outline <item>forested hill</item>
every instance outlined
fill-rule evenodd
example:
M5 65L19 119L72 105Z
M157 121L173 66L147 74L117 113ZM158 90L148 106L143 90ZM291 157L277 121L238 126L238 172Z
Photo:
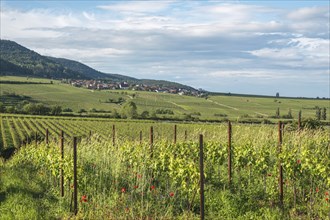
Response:
M80 73L67 68L62 65L51 60L46 57L39 54L12 41L6 40L1 40L0 48L1 60L0 75L8 75L29 76L49 78L93 78L84 75Z
M0 75L24 76L39 77L53 79L104 79L116 81L127 81L133 83L150 85L175 88L183 88L191 90L195 90L191 87L173 82L161 80L140 79L118 74L109 74L98 71L82 63L72 60L41 55L13 41L0 39Z
M96 70L82 63L76 61L63 58L47 57L49 59L55 62L64 66L65 67L75 71L81 73L86 76L96 79L100 78L104 79L105 78L109 78L116 81L124 81L131 80L129 81L136 80L135 78L117 74L106 74Z

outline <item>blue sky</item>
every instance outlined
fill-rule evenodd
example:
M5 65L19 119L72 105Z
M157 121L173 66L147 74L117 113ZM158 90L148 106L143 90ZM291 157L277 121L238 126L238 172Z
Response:
M284 96L329 97L330 72L329 67L329 35L330 31L329 20L329 1L245 1L241 0L205 1L35 1L1 1L1 38L15 41L41 54L77 60L105 73L118 73L140 78L165 79L212 91L239 93L273 95L277 92Z

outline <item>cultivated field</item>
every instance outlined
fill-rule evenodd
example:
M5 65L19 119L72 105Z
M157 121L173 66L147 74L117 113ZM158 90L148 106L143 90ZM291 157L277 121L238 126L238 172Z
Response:
M232 136L229 142L228 124L177 124L175 129L174 123L157 123L149 121L119 121L103 119L1 115L1 138L4 152L12 146L21 148L9 160L0 162L1 173L0 210L2 219L74 218L76 212L76 218L97 219L198 219L201 213L200 192L205 193L205 219L329 219L330 161L330 142L329 131L325 129L310 130L306 129L298 131L287 125L280 133L277 125L246 125L232 124ZM200 151L201 143L203 143L204 176L204 191L200 190ZM77 184L74 180L73 136L79 137L77 143ZM60 138L62 129L64 131L63 148L64 158L61 157ZM61 194L61 169L63 173L63 198ZM283 181L281 186L279 164L283 172ZM283 135L282 144L279 143L279 134ZM283 187L282 201L280 187ZM77 195L77 203L75 207L75 195ZM199 141L202 134L203 142ZM49 136L46 138L46 128Z
M5 94L14 94L30 97L29 101L40 102L49 105L59 105L63 108L71 108L75 113L82 109L89 111L93 109L115 112L120 112L123 104L108 103L108 99L117 100L120 98L136 103L139 115L144 111L148 111L150 115L158 109L167 109L173 111L174 115L156 115L161 118L164 117L183 120L187 114L202 120L220 120L227 119L234 120L255 119L261 121L265 119L275 122L272 116L274 116L278 107L280 110L280 115L287 115L290 109L294 120L297 120L298 112L302 111L303 118L315 118L317 105L320 109L325 108L330 112L329 100L317 99L298 99L276 98L244 97L223 95L224 96L216 96L210 95L207 99L203 98L188 96L183 96L172 94L124 90L114 90L94 91L83 88L79 88L73 87L67 84L63 84L58 81L53 81L53 84L1 84L1 96L2 102L7 105L14 105L16 100L8 98ZM0 77L1 81L42 82L46 83L51 81L44 79L35 79L20 77ZM326 120L329 121L329 116Z

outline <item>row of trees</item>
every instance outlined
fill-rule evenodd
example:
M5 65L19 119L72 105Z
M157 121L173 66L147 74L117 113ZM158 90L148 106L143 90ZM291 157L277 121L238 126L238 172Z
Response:
M41 103L25 103L14 106L5 106L1 101L0 103L0 113L17 113L21 114L40 115L60 115L62 112L62 107L57 105L49 106L45 105Z
M327 110L324 106L324 108L321 108L317 106L315 107L316 109L316 119L319 120L326 120L327 118ZM286 115L282 115L281 117L280 112L280 108L277 108L275 114L274 118L280 118L293 119L292 113L291 109L289 109L287 114ZM298 113L301 114L301 111Z

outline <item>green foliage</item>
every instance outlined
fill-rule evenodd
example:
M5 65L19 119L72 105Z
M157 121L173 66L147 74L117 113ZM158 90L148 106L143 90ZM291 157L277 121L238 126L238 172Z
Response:
M322 120L326 120L327 119L327 115L326 110L327 110L324 106L322 113Z
M28 104L23 107L23 111L28 114L35 115L46 115L50 113L51 112L51 108L48 107L40 103L36 104L32 103L30 103Z
M321 108L317 106L316 111L316 119L320 121L321 119Z
M166 114L173 115L174 113L172 110L168 109L158 109L154 112L157 114Z
M50 114L53 115L60 115L62 112L62 107L58 105L53 105L55 106L51 106L50 109Z
M127 102L122 108L121 117L124 118L134 119L137 118L138 114L137 111L137 107L135 103L131 101L129 102Z
M232 150L233 173L232 186L228 186L227 167L227 125L183 124L178 125L178 144L172 144L165 135L172 134L174 124L166 124L110 121L104 120L92 122L72 119L66 124L78 129L86 131L86 127L95 129L91 137L81 139L78 144L78 187L79 211L76 219L197 219L199 214L199 160L197 134L204 134L205 202L206 219L308 219L312 217L316 219L327 219L329 204L325 199L330 186L329 169L329 152L325 150L328 146L330 140L327 132L322 130L285 131L281 152L278 151L277 134L277 126L247 126L233 125ZM0 209L3 216L13 216L17 219L24 215L22 209L30 219L40 218L70 218L70 203L72 192L72 144L70 138L66 138L64 160L60 157L57 142L52 142L48 145L40 144L36 147L34 144L21 148L10 161L0 164L2 173L0 194L9 196L0 204ZM280 160L283 167L285 200L283 212L277 205L278 199L278 166ZM65 198L60 198L57 184L61 167L65 171ZM155 141L151 153L149 141L147 138L150 125L154 126ZM112 124L116 124L116 147L112 143L111 136L112 132L109 128ZM142 128L144 136L142 143L136 138L131 140ZM183 142L183 132L187 128L192 139ZM21 190L11 191L8 183L12 180L18 181L12 184ZM46 121L34 116L30 121ZM61 123L68 120L48 119ZM296 203L292 202L296 188ZM37 188L31 187L31 183L36 183ZM44 209L36 208L41 205Z
M147 111L143 111L141 114L141 118L144 119L150 118L149 117L149 112Z

